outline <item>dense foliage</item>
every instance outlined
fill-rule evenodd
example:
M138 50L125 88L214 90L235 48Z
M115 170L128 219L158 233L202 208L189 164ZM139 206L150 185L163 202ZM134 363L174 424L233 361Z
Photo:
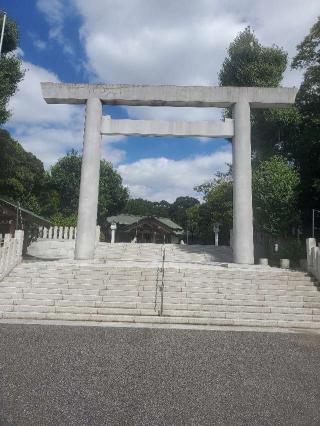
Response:
M11 138L7 131L0 129L0 192L1 196L12 201L20 202L24 207L34 211L35 213L39 213L41 209L39 203L38 199L44 177L44 170L42 162L32 154L25 151L19 143Z
M21 65L21 61L17 56L13 54L18 45L18 32L16 23L7 16L3 41L2 52L0 58L0 125L6 122L10 116L10 112L7 107L8 102L11 96L13 96L17 89L18 83L22 80L24 73ZM2 28L3 16L0 12L0 28Z
M135 199L130 199L128 200L124 209L124 213L132 214L133 215L146 216L169 217L170 203L164 200L159 202L155 202L147 200L140 198Z
M311 209L316 209L320 210L320 105L320 16L317 21L312 27L309 33L301 43L297 47L298 52L292 63L293 68L304 70L304 78L297 96L297 106L300 117L294 152L294 160L299 170L301 178L300 205L302 212L302 219L307 230L310 223Z
M228 54L222 65L219 75L219 81L221 86L238 86L275 87L279 86L287 66L287 53L281 48L277 46L267 47L261 45L251 28L248 27L240 33L230 45L228 50ZM255 110L251 110L252 137L252 148L255 157L258 161L272 156L276 152L280 152L282 147L281 138L283 132L293 132L292 120L295 124L296 116L295 108L290 108L292 109L279 111L278 109ZM228 111L229 117L232 112Z
M81 167L82 157L77 151L72 151L59 160L50 170L50 186L59 193L59 212L66 220L69 223L76 220L76 216L78 205L80 185ZM110 162L102 160L100 164L99 203L98 201L98 223L102 228L106 226L106 217L117 213L123 209L128 199L128 189L122 185L122 178L113 168ZM60 220L58 215L55 220Z
M254 169L252 182L253 186L253 196L254 218L257 228L273 235L285 236L291 233L292 227L296 227L299 222L299 212L297 208L298 188L300 181L298 173L286 160L279 156L275 156L269 160L263 161Z
M274 87L278 86L282 79L282 77L287 65L287 53L282 49L276 46L269 47L265 47L261 45L251 29L248 26L244 31L240 33L230 45L228 51L228 55L223 63L222 68L219 74L219 81L221 86L243 86Z

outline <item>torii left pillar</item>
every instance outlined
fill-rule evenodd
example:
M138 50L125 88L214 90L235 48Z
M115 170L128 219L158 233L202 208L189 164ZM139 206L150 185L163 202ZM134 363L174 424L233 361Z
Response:
M75 259L93 259L94 255L96 240L96 227L99 187L101 148L101 131L102 109L102 104L99 98L88 98L86 102L86 111L84 135L80 190L77 227L77 236L75 248Z

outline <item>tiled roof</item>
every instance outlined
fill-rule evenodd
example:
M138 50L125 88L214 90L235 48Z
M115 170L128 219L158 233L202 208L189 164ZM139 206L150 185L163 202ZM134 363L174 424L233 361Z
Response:
M107 222L111 224L112 223L116 223L120 225L131 225L140 221L144 219L146 219L150 218L158 221L164 225L171 229L176 233L182 233L184 232L180 225L177 224L170 219L169 218L165 218L153 216L142 216L126 214L120 214L115 216L111 216L107 218Z

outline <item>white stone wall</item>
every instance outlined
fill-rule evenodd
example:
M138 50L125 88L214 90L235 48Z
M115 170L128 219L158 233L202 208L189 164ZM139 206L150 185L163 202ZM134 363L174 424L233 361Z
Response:
M23 242L24 232L21 230L17 230L14 237L11 236L11 234L5 234L3 241L0 248L0 281L7 275L8 275L13 268L20 263L21 263L22 257Z
M307 261L308 271L318 280L320 280L320 250L318 246L317 248L316 239L314 238L308 238L306 241Z

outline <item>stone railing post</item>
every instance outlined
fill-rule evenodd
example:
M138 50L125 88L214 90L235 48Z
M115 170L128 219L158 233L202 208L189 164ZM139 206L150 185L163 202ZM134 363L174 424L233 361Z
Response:
M100 241L100 227L98 224L96 227L96 244L97 246Z
M5 234L4 241L4 246L3 244L4 252L4 256L3 269L3 273L5 274L9 267L10 259L10 249L11 235L9 234Z
M15 233L15 237L17 240L16 255L18 259L18 263L20 263L22 258L23 244L24 235L24 231L22 230L16 230ZM46 229L45 227L44 229Z
M23 238L24 232L20 230L17 230L13 239L10 234L6 234L4 238L4 242L3 247L0 248L0 279L6 276L14 267L20 263L22 258L23 242Z
M73 239L74 229L75 228L71 226L69 229L69 232L68 239L71 240Z
M55 239L55 241L58 237L58 227L56 226L54 226L53 231L53 239Z
M58 239L61 240L63 239L63 233L64 229L61 225L59 228L59 235Z
M111 227L111 244L114 244L115 243L116 233L117 227L116 223L112 223L110 229Z
M307 268L309 272L312 272L313 264L312 249L316 247L316 242L315 238L310 238L306 239L306 244L307 262Z

